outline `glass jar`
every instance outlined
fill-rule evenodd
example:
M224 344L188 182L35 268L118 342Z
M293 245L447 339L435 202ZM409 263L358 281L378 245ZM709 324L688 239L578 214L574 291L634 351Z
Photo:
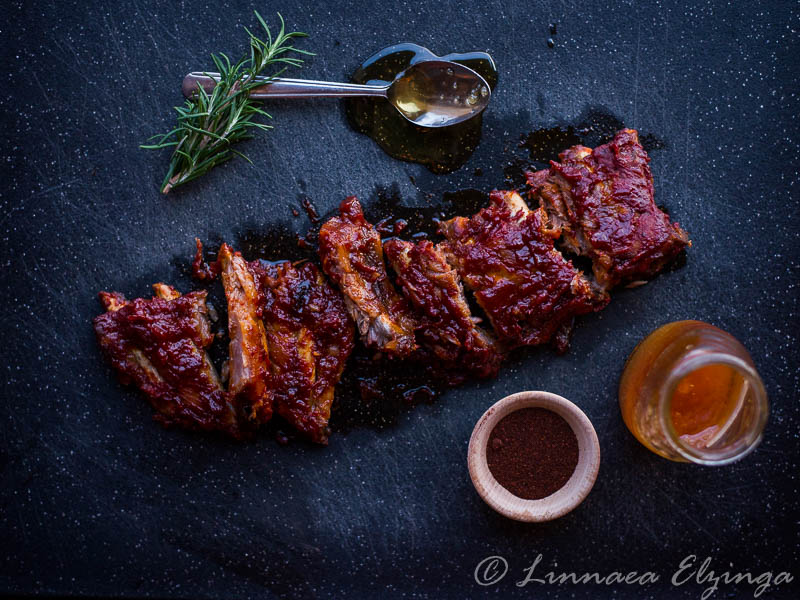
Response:
M762 382L746 349L731 335L709 324L698 321L688 320L667 324L653 332L636 347L626 363L620 382L619 393L620 407L625 424L638 440L652 451L671 460L710 465L722 465L738 460L753 450L760 440L768 415L767 395Z

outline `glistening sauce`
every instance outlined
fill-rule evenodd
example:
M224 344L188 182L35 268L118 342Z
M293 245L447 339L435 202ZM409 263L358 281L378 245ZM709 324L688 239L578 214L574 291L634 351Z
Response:
M481 137L482 114L454 126L439 128L425 128L410 123L384 98L349 98L346 102L346 112L351 125L358 131L374 139L386 153L395 158L423 164L436 173L448 173L462 166L476 149ZM383 49L366 60L352 76L352 82L362 84L385 85L394 80L395 76L417 62L439 58L463 64L480 74L493 90L497 83L497 69L491 56L485 52L455 53L439 57L424 47L409 43L402 43Z

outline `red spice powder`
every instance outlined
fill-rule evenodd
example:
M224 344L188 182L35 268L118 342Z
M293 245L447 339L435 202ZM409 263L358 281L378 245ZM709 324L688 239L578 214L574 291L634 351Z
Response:
M536 407L517 410L504 417L493 429L489 438L487 450L488 467L496 480L514 495L524 499L539 499L550 495L564 486L572 475L578 463L578 442L573 430L561 416L549 410Z

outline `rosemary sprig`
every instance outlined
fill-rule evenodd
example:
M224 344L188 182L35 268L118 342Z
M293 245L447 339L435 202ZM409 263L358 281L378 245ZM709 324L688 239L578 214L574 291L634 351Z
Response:
M234 143L252 137L251 129L269 130L271 126L255 120L258 116L271 118L249 94L252 89L270 82L256 79L268 66L282 66L268 78L279 76L288 66L300 66L303 60L285 55L290 52L308 55L312 53L291 46L292 39L308 35L301 32L286 32L283 18L279 13L280 29L275 38L259 13L254 12L266 35L266 42L244 28L250 39L250 57L244 56L235 64L223 53L211 57L220 75L218 83L210 95L198 85L197 94L180 107L174 107L178 114L177 127L165 134L153 136L154 143L140 146L146 149L159 149L174 147L169 168L161 187L161 192L166 194L176 187L203 175L215 166L237 155L253 161L231 147Z

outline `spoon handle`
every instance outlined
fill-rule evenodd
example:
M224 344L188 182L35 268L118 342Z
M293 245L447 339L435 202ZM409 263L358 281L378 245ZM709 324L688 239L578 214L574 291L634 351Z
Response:
M375 86L296 79L258 77L257 80L263 80L270 83L254 89L249 96L253 98L289 98L322 97L375 96L386 97L388 86ZM207 93L211 94L218 81L219 73L192 72L186 75L182 84L182 90L185 97L191 97L197 90L200 85Z

